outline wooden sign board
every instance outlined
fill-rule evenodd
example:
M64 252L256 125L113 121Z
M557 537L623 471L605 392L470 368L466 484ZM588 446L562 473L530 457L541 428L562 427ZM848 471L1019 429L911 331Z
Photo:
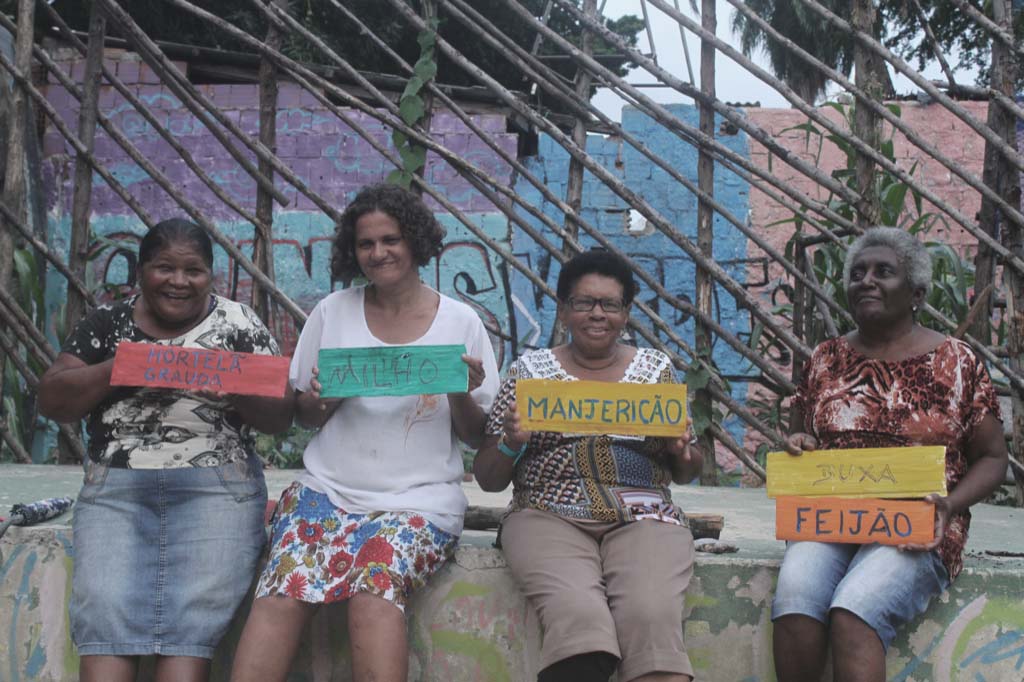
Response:
M465 392L468 386L468 367L461 356L466 353L465 345L418 345L321 349L318 357L319 379L323 387L321 394L324 398L365 397L433 394Z
M193 391L209 391L221 393L275 397L284 397L287 385L290 359L285 357L208 349L145 343L121 342L117 347L111 379L111 385L135 386Z
M687 421L686 402L686 386L682 384L645 384L592 381L568 381L533 379L521 379L516 382L516 402L524 430L573 433L612 434L647 436L680 436L684 433Z
M786 495L814 497L822 496L908 498L922 498L931 493L946 494L945 479L945 446L918 446L912 447L805 451L801 456L793 456L785 452L772 452L767 455L767 492L769 499Z
M934 538L935 508L929 502L901 500L787 497L778 497L776 504L776 538L782 540L809 540L822 542L896 545L910 543L926 544Z

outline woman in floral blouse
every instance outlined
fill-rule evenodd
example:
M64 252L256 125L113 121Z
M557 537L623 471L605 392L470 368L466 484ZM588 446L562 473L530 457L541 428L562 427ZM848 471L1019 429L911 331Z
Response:
M71 634L81 656L81 680L109 682L135 680L139 656L157 654L156 679L205 680L215 648L250 586L265 539L263 523L267 492L250 433L251 426L272 434L289 427L292 411L292 393L281 399L117 386L110 383L115 351L121 341L278 355L278 345L252 309L212 293L212 243L201 227L179 218L160 222L141 239L138 257L139 294L111 306L99 307L77 325L39 385L39 412L60 422L88 421L90 463L75 508L73 522L74 564L70 608Z
M619 342L637 288L631 270L621 257L596 249L573 258L562 267L557 283L558 317L572 335L568 344L524 354L510 369L493 406L487 428L489 434L474 463L474 472L483 490L500 491L514 481L513 500L501 528L501 543L511 571L539 616L543 632L539 682L605 682L618 667L619 680L688 680L694 675L683 644L682 621L685 591L692 575L694 544L682 513L672 500L668 484L689 482L699 474L702 457L691 447L689 433L673 438L593 436L523 431L514 398L518 378L673 384L676 380L670 359L658 350L634 348Z
M850 246L844 268L844 283L857 330L815 348L795 400L792 422L799 431L788 439L793 450L945 445L948 496L931 495L926 499L935 505L935 540L925 545L886 546L794 542L788 544L773 605L775 669L780 682L819 680L830 645L836 680L878 682L885 680L885 653L898 627L925 611L932 597L943 591L960 571L970 518L969 506L987 497L1005 478L1008 456L995 394L984 365L966 344L916 324L915 316L931 284L931 262L926 248L907 232L893 228L872 228Z

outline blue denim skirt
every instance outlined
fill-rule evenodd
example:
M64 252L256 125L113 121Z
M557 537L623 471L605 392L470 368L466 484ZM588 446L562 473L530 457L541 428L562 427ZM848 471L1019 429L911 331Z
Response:
M73 511L73 572L70 611L71 634L80 655L160 655L210 658L250 587L265 542L264 517L267 493L259 460L255 456L246 461L219 466L164 469L122 469L92 463Z

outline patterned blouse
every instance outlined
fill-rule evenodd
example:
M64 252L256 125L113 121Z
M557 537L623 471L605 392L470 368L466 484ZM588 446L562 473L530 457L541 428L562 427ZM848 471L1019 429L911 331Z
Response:
M683 514L672 502L669 486L672 477L662 438L534 432L514 471L514 491L509 511L532 508L572 518L605 522L625 522L648 518L675 523L684 523ZM510 368L492 407L487 426L488 435L502 434L504 415L514 398L517 377L577 381L577 377L569 375L549 349L541 349L524 354ZM621 381L631 383L677 383L669 357L657 350L640 348L636 353Z
M89 414L87 426L90 460L119 468L159 468L215 466L246 459L253 450L249 429L237 413L228 409L225 400L211 400L191 392L133 387L117 387ZM148 336L134 323L133 310L137 295L111 306L102 306L79 322L61 350L92 365L113 357L120 340L274 355L281 354L278 345L256 314L248 306L214 295L207 317L195 327L177 338L157 340Z
M804 415L804 431L817 437L821 449L946 445L946 484L951 491L964 476L968 467L965 449L975 429L988 414L1000 419L998 402L985 366L966 344L949 337L933 351L900 361L888 361L869 358L854 349L844 337L824 341L815 349L795 398ZM952 516L944 538L937 550L952 579L962 570L962 556L970 521L970 511Z

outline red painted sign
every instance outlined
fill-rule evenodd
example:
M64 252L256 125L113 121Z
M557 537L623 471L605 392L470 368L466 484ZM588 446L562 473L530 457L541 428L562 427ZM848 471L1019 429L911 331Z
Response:
M283 397L287 386L290 359L285 357L156 344L121 342L117 348L111 380L112 385L138 386L150 388L163 388L273 397Z
M935 507L929 502L880 499L852 499L828 497L815 498L787 496L776 499L776 538L782 540L811 540L820 542L897 545L911 543L926 544L934 538Z

